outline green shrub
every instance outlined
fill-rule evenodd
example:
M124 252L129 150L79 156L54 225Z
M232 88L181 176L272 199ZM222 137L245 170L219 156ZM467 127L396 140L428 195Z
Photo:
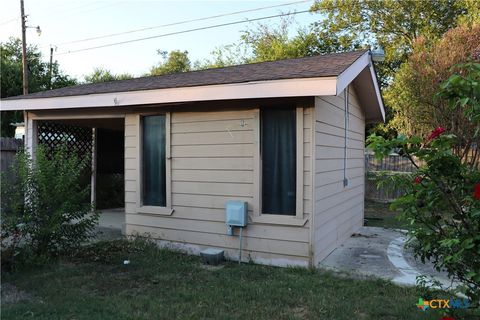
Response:
M477 162L469 160L453 151L459 147L459 141L474 141L480 133L480 64L468 63L458 68L458 72L441 85L439 95L448 98L452 108L461 108L465 116L476 129L473 137L463 137L459 139L454 135L448 134L444 128L438 127L425 139L416 136L410 137L400 136L395 139L386 140L382 137L373 135L368 138L369 147L374 150L379 158L391 153L392 148L413 162L419 169L412 175L407 175L395 181L406 190L406 195L396 200L393 204L394 208L400 208L403 212L403 218L412 224L410 235L410 243L415 253L422 261L431 260L438 270L446 270L451 277L463 284L464 293L472 299L472 303L477 305L480 297L480 173ZM424 165L419 165L414 159L418 159Z
M14 267L18 262L24 262L28 259L47 259L78 246L89 238L98 220L98 213L94 211L89 199L90 188L81 183L82 178L89 167L90 163L88 158L80 158L64 145L51 155L47 155L43 147L39 146L35 155L35 162L27 152L19 153L14 164L10 169L9 174L15 177L15 183L11 183L9 179L2 179L1 224L1 234L2 266Z

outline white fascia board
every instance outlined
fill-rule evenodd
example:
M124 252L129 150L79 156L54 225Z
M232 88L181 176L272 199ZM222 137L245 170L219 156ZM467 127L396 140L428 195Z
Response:
M265 98L290 97L336 95L337 77L322 77L320 78L303 78L280 80L261 81L242 83L161 89L95 94L63 97L39 98L12 100L2 100L0 105L2 111L19 110L35 110L81 108L98 107L114 107L155 104L183 102Z
M360 73L363 70L368 66L370 62L370 58L369 51L367 51L361 56L352 64L339 75L338 78L336 90L336 95L340 95L344 90Z
M370 51L367 51L345 70L338 77L336 92L337 96L341 94L344 90L364 69L368 67L370 72L371 78L372 83L375 91L376 98L380 111L382 115L383 121L385 121L385 111L376 75L371 58Z
M377 99L382 116L383 120L384 123L386 119L385 110L382 97L381 98L381 93L379 88L375 70L374 71L373 63L370 63L369 66L370 73L372 78L372 81L374 86Z

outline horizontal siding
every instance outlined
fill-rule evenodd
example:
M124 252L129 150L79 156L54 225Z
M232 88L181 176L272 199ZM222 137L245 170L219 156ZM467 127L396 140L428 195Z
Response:
M242 131L252 131L254 126L254 122L253 118L246 118L237 116L235 120L229 120L203 121L185 122L187 123L178 122L180 117L176 117L176 119L172 120L172 125L171 132L174 134L179 133L177 134L183 135L195 133L209 133L213 132L217 133L219 132L224 133ZM240 117L243 122L243 126L239 126L238 123ZM192 113L184 113L188 115Z
M338 126L328 122L328 119L323 119L321 120L317 120L316 123L315 127L316 131L316 134L326 134L335 135L341 137L345 136L344 135L344 127L343 129L344 123L339 124ZM362 140L363 136L364 136L364 132L357 132L350 129L348 130L347 131L347 135L348 139L354 139L358 141Z
M344 165L343 163L343 159L320 159L315 161L316 174L320 174L326 172L338 170L342 170ZM348 169L355 168L363 168L364 164L364 159L360 158L360 159L356 158L358 159L350 159L347 163L347 167Z
M317 97L315 103L315 168L314 187L315 198L314 209L315 219L313 242L315 258L315 264L317 264L361 226L363 222L364 190L364 132L365 126L364 115L353 88L350 86L349 107L349 119L347 133L347 151L346 176L348 180L348 186L344 187L343 182L345 130L344 115L344 94L337 96Z
M225 213L225 203L230 200L242 200L248 202L250 221L248 227L243 231L245 256L254 257L258 262L285 265L292 264L308 265L310 257L310 227L308 223L303 226L296 226L253 223L254 175L255 128L254 109L245 109L232 111L175 112L171 114L170 138L171 148L171 200L173 212L170 216L136 213L138 159L137 134L138 130L135 114L128 117L125 135L125 168L126 230L127 234L146 234L155 239L189 247L213 247L224 248L227 254L234 258L238 253L239 242L237 237L226 236ZM308 218L313 211L311 161L312 150L313 108L304 108L303 144L304 180L303 192L304 218Z
M148 215L129 214L126 218L127 223L132 224L153 227L159 227L167 229L177 230L180 224L182 230L197 232L202 232L214 234L225 235L226 228L223 215L220 220L212 220L204 221L196 219L190 219L187 217L179 218L175 216L165 217L162 219L160 224L156 216ZM251 224L248 228L244 228L243 236L261 239L278 240L278 233L282 233L282 239L286 241L302 242L303 243L308 242L308 230L302 229L298 232L294 231L292 228L283 226L277 226L274 230L268 226ZM235 229L235 234L238 235L239 230Z
M172 170L180 169L201 170L243 170L241 171L249 170L253 170L253 162L252 158L248 158L242 157L243 158L233 157L211 158L203 158L193 157L191 158L181 158L173 159L172 164Z
M145 234L154 239L159 239L177 242L182 242L190 244L221 248L239 249L239 241L238 237L227 236L225 233L221 234L217 233L210 233L203 231L198 232L185 230L182 227L181 221L177 220L179 226L174 229L169 229L161 227L144 226L127 223L127 225L131 231L139 233L140 235ZM278 239L254 238L245 236L243 239L243 248L247 254L251 251L259 253L265 253L286 254L291 256L308 257L308 243L302 242L296 242Z
M184 145L188 146L195 145L225 145L246 144L250 144L254 139L252 130L246 131L234 131L206 132L178 133L173 133L171 142L172 146L180 146Z
M173 169L172 172L172 181L175 182L185 181L186 182L201 182L230 183L234 183L238 184L243 183L253 184L253 171L245 170L206 170L198 169L200 170L184 169Z
M226 144L222 145L218 144L206 145L173 146L172 147L172 158L190 158L188 159L200 158L253 158L253 143L247 144Z

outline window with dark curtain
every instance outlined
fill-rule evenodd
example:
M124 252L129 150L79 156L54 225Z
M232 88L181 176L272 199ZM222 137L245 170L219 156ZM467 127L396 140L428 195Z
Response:
M165 148L165 115L156 115L154 116L147 116L143 117L142 126L142 185L142 205L166 207L166 171Z
M262 170L262 213L267 214L296 215L296 115L295 108L264 108L261 113L261 148Z

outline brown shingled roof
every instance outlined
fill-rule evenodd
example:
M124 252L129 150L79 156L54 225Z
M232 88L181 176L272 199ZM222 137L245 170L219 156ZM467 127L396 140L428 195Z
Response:
M23 96L18 96L2 99L7 100L72 96L106 93L160 89L185 87L211 85L287 79L338 76L368 50L333 54L257 63L189 72L158 76L151 76L132 79L90 84L86 84L33 93Z

